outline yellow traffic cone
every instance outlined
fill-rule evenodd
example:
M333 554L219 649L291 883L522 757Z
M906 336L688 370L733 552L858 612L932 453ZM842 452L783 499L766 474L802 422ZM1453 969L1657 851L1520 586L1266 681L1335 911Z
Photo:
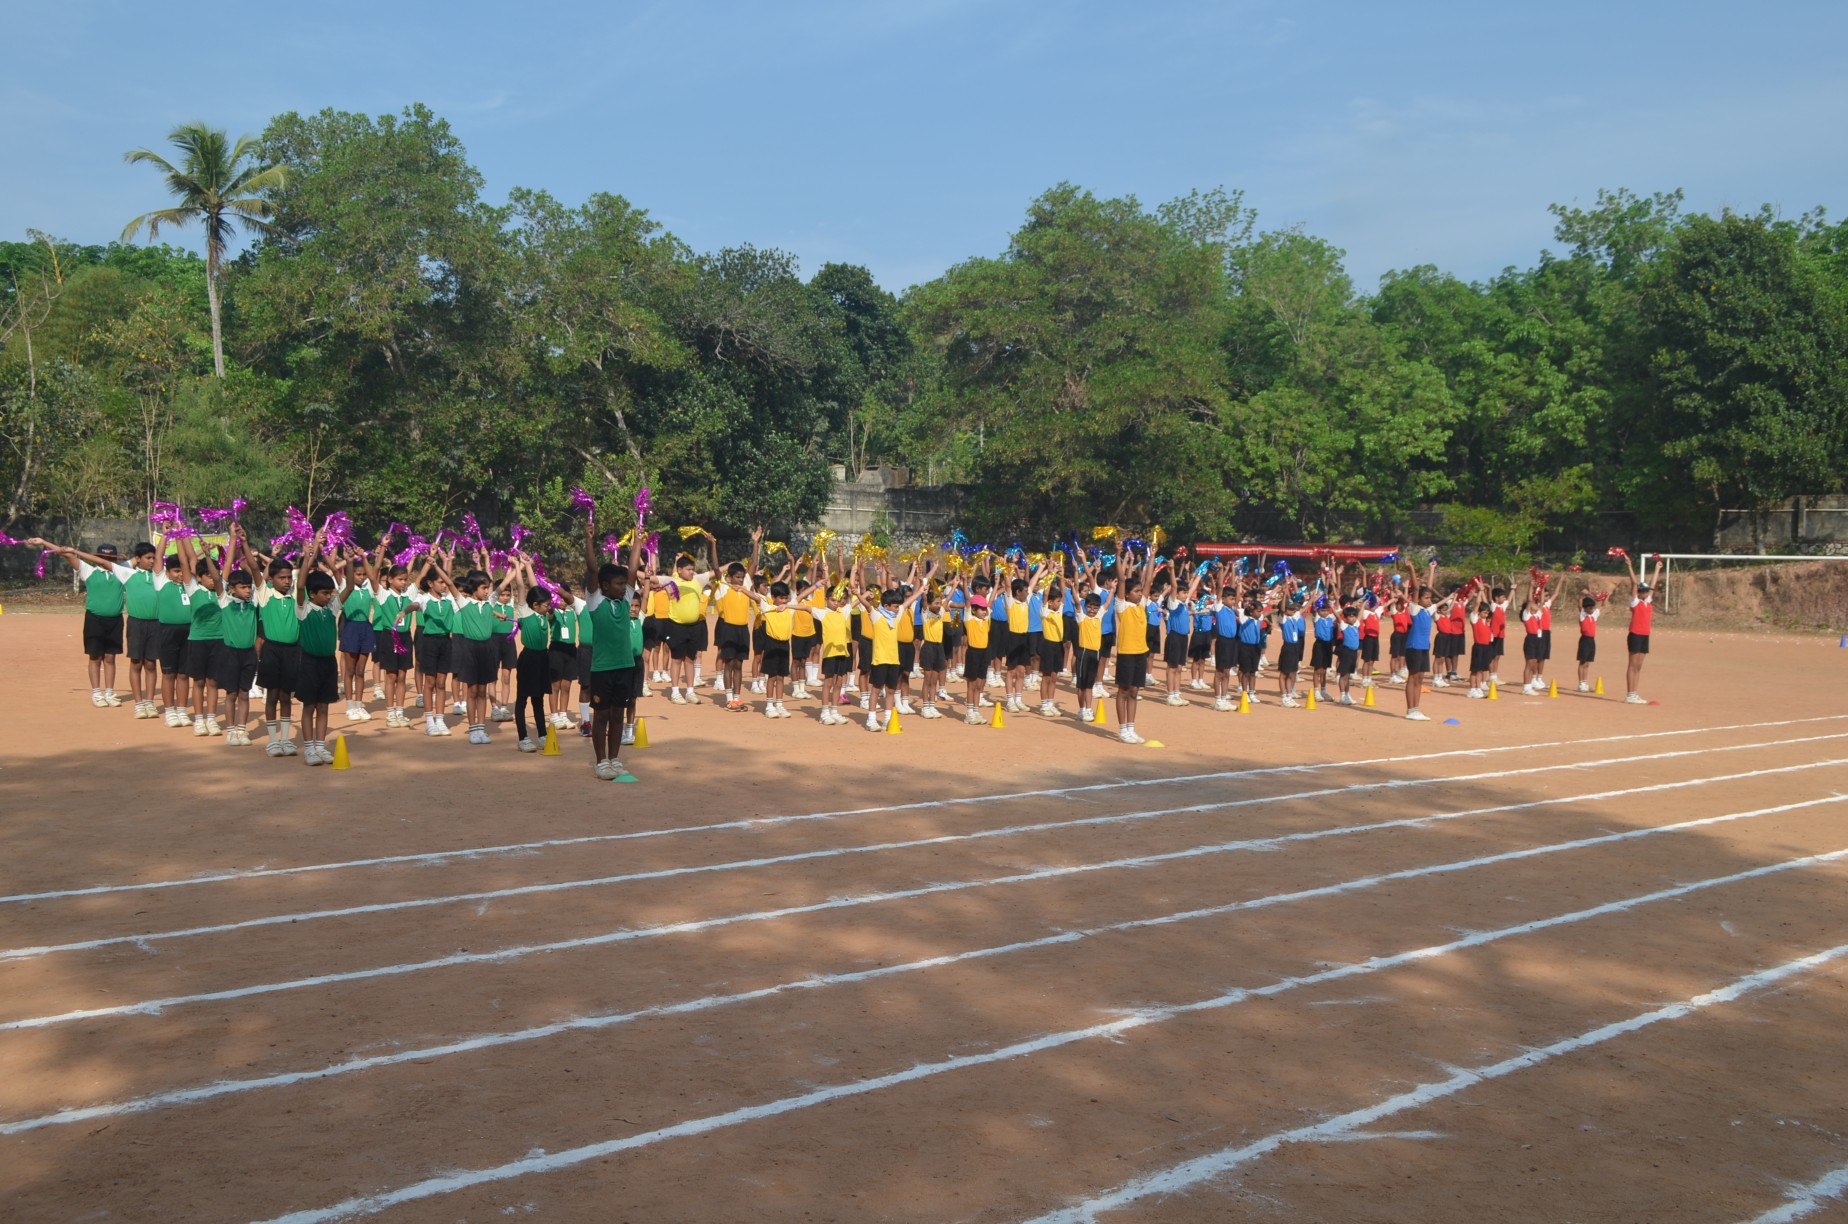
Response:
M1363 703L1363 708L1374 708L1376 705L1374 685L1369 681L1365 688Z
M990 725L995 728L999 729L1004 727L1003 708L1002 703L996 703L993 708L993 713Z
M332 763L332 768L336 770L346 770L351 768L345 735L336 737Z
M1594 695L1604 695L1604 688L1602 679L1600 677L1596 679L1594 687Z
M1495 680L1491 679L1489 684L1487 700L1494 701L1499 700L1498 691L1498 686Z
M541 752L545 756L558 756L562 754L557 738L555 725L548 724Z
M1250 710L1249 694L1245 691L1241 690L1237 712L1241 714L1248 714Z
M645 718L636 718L635 723L635 732L633 742L630 747L640 749L650 747Z
M1105 698L1099 697L1096 702L1094 717L1094 723L1098 725L1104 725L1107 720Z
M1558 689L1557 680L1549 682L1548 698L1558 698Z
M1312 711L1317 709L1317 701L1314 687L1312 686L1307 693L1305 708Z
M901 734L899 714L895 707L889 714L884 733L890 735Z

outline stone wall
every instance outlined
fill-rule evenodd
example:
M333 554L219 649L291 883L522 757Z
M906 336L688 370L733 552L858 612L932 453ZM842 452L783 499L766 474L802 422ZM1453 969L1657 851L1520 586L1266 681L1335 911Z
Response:
M1814 495L1797 497L1759 511L1723 511L1714 540L1715 552L1758 553L1792 553L1841 555L1848 552L1848 495Z

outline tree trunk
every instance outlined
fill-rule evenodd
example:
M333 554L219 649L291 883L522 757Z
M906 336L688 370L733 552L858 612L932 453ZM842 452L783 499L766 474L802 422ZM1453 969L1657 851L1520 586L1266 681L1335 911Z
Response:
M218 280L220 253L216 246L208 241L207 289L211 323L215 376L222 380L225 375L225 367L222 344L221 313Z

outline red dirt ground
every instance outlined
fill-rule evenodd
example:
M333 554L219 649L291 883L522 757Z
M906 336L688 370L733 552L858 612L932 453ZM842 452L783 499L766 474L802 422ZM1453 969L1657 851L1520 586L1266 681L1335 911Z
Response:
M12 606L0 620L13 697L0 717L0 1220L331 1220L341 1207L403 1221L1022 1220L1068 1209L1115 1221L1731 1221L1752 1219L1848 1161L1848 955L1395 1111L1338 1135L1284 1142L1204 1177L1184 1164L1336 1117L1848 943L1848 858L1785 865L1848 848L1848 653L1832 638L1659 633L1639 708L1614 699L1427 696L1433 723L1406 723L1398 690L1381 687L1377 710L1262 706L1247 716L1145 704L1138 728L1165 747L1128 747L1081 723L1011 715L1004 730L907 718L898 737L815 724L812 700L781 722L644 699L652 747L627 753L637 784L598 783L575 735L561 760L519 755L507 730L485 748L362 723L349 734L352 770L311 769L88 706L74 615ZM1167 1170L1171 1178L1111 1212L1092 1201ZM1062 1039L1128 1017L1141 1025Z

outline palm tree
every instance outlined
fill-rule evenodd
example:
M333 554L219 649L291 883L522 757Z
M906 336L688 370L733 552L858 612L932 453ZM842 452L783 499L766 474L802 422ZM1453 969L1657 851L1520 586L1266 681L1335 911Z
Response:
M248 229L268 231L273 209L265 194L285 184L287 168L255 165L255 138L242 136L232 147L225 133L195 122L176 127L167 137L181 154L179 167L151 150L137 149L124 155L127 163L151 163L163 172L168 189L180 201L177 206L143 214L127 224L121 240L128 243L145 224L150 241L157 238L160 225L180 226L199 219L205 231L207 286L216 376L224 377L219 280L224 253L235 220Z

